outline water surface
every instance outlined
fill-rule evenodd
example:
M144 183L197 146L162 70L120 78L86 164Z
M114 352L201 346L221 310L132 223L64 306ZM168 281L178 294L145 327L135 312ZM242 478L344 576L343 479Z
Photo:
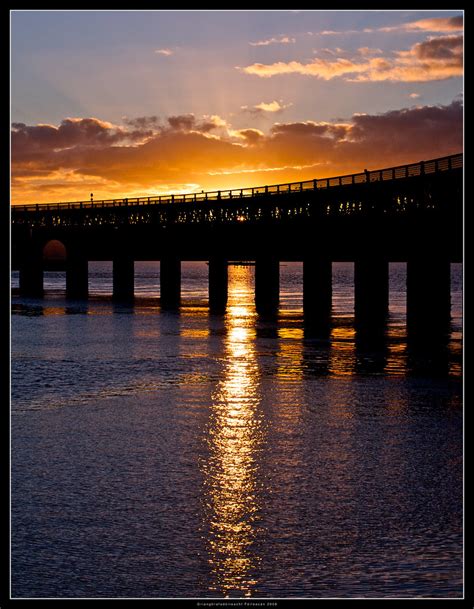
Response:
M353 264L334 264L333 326L327 340L306 335L302 319L301 264L281 264L281 304L277 321L258 317L253 306L253 267L229 267L229 303L225 315L210 315L207 308L207 266L203 263L183 263L183 305L179 312L162 312L159 305L159 263L136 263L136 300L131 306L112 303L111 264L90 262L90 300L66 300L64 273L46 273L44 299L27 299L16 296L17 276L12 277L12 591L13 597L133 597L137 598L250 596L259 598L462 597L462 398L461 385L462 277L460 265L452 265L452 323L449 337L436 348L410 345L405 332L405 264L390 265L390 315L384 338L371 341L362 340L353 325Z

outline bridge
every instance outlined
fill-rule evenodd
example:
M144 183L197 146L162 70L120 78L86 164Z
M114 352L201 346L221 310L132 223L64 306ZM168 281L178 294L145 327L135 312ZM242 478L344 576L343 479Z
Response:
M134 294L134 260L160 260L160 301L163 308L177 308L180 303L180 262L187 260L204 260L209 262L209 304L211 311L222 312L226 307L228 260L255 260L255 300L258 313L267 314L277 311L279 294L279 262L284 261L303 261L303 303L305 320L317 327L326 327L331 317L332 281L332 261L354 261L355 307L356 323L382 325L388 313L388 267L390 260L407 262L407 325L413 328L445 327L450 317L450 263L463 261L463 154L455 155L373 171L287 184L177 195L11 206L12 268L19 269L19 291L22 296L39 297L43 295L44 248L52 240L59 240L66 248L66 295L71 298L88 298L88 260L113 260L113 299L130 301Z

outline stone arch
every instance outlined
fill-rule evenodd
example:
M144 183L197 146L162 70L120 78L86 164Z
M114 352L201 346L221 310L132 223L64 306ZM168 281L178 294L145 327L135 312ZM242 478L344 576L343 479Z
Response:
M53 269L58 268L64 268L66 263L67 253L66 247L64 243L57 239L49 239L43 246L42 251L43 263L45 267Z
M66 260L66 248L65 244L61 241L57 239L51 239L45 243L43 247L43 258L47 260Z

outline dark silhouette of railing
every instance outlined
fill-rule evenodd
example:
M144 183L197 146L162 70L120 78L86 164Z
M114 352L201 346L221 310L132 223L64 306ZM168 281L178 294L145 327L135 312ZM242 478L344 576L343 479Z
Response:
M151 197L121 198L114 199L50 203L43 203L24 205L12 205L12 211L25 212L42 210L53 211L69 209L90 209L151 205L205 202L216 202L258 197L260 195L285 195L335 187L398 180L417 176L433 174L463 167L463 153L425 161L372 171L366 171L354 174L282 184L237 189L212 191L197 193L163 195Z

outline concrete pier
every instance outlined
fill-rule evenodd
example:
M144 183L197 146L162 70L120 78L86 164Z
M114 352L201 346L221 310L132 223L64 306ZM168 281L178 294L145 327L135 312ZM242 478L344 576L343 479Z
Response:
M257 312L265 315L274 314L278 311L279 297L279 261L277 258L268 256L268 257L257 258L255 265L255 302Z
M41 297L44 295L43 278L43 270L41 261L35 260L30 261L21 266L19 270L19 291L20 295L28 297Z
M117 254L113 259L113 299L117 301L129 301L134 299L134 261L132 257L125 254Z
M332 300L332 263L330 259L325 257L313 257L307 256L303 262L303 303L304 321L306 329L312 328L316 331L319 330L325 334L328 332L331 320Z
M84 299L88 297L88 262L86 257L80 252L73 249L67 251L66 266L66 294L68 298Z
M209 307L211 312L219 313L225 311L228 297L228 265L226 259L219 257L214 257L209 260Z
M43 257L42 250L39 245L31 242L25 244L23 251L21 253L21 258L19 266L19 292L21 296L30 297L41 297L44 295L43 274Z
M407 330L409 334L431 336L436 333L449 331L451 299L450 263L448 258L432 253L410 259L407 263Z
M181 262L178 257L170 256L168 257L163 257L160 261L160 297L161 307L167 309L175 309L179 307L181 298Z
M373 254L373 256L356 259L354 265L354 278L355 320L356 325L361 326L381 326L386 322L388 314L389 296L389 261L382 256Z

